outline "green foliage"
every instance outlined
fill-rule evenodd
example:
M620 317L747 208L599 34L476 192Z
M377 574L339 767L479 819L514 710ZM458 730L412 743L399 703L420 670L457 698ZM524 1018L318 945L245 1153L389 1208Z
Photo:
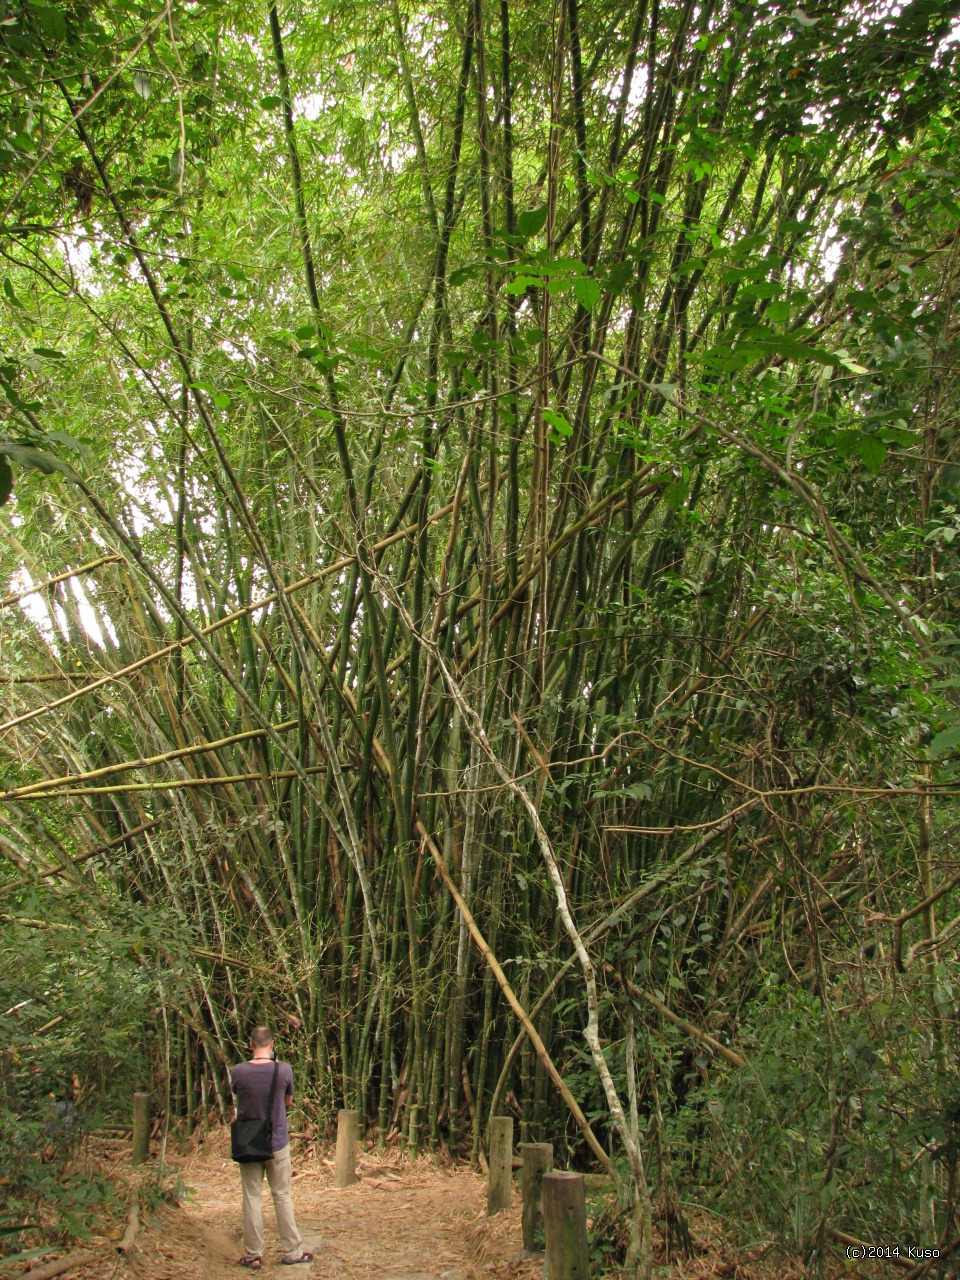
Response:
M894 1239L904 1221L922 1221L922 1203L930 1188L922 1153L956 1166L956 1101L959 1081L953 1060L929 1053L929 1015L922 1009L923 988L915 983L906 1003L894 1009L874 999L869 1020L860 1009L834 1016L809 992L792 990L771 970L761 995L744 1010L740 1043L749 1047L749 1066L742 1071L712 1070L687 1094L684 1107L669 1121L662 1145L674 1177L689 1182L691 1198L707 1195L714 1210L740 1217L748 1196L754 1233L769 1232L801 1249L815 1234L824 1215L848 1234L867 1239L871 1228Z
M4 901L16 914L5 923L0 956L0 1159L5 1211L12 1222L3 1245L7 1253L29 1252L37 1239L63 1241L87 1236L92 1225L120 1203L111 1182L83 1160L87 1132L106 1122L127 1122L132 1091L147 1082L151 1074L152 1036L148 1012L153 1004L152 983L132 958L129 948L105 920L92 929L67 918L49 891L5 894ZM25 927L12 922L18 917L33 919L40 915L44 927Z

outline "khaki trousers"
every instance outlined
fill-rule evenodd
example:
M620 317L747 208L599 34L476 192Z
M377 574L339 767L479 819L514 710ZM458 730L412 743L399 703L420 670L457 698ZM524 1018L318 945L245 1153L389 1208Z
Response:
M243 1237L247 1255L261 1256L264 1248L264 1238L261 1200L263 1175L265 1171L272 1196L277 1220L278 1232L285 1257L297 1257L302 1251L302 1241L296 1226L291 1191L291 1176L292 1172L290 1144L275 1153L272 1161L240 1164L243 1198Z

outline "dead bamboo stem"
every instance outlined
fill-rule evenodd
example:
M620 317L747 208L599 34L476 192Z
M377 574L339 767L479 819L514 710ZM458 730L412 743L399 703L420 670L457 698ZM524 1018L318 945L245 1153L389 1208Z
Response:
M107 564L119 562L124 558L116 553L111 553L71 570L67 570L34 585L24 591L10 594L0 599L0 608L7 607L18 602L31 595L40 593L59 583L88 572Z
M141 824L119 837L69 860L60 866L39 872L40 879L65 875L70 868L77 866L123 845L132 839L153 829L159 825L161 820L158 818ZM10 886L10 891L15 892L31 883L31 877L26 877Z
M265 736L270 731L265 729L255 729L245 731L216 740L202 743L139 759L122 761L93 770L43 780L0 794L0 802L9 802L16 799L32 798L49 789L70 785L119 772L151 767L163 763L215 750L244 741ZM273 732L283 732L295 727L299 721L291 719L272 726Z

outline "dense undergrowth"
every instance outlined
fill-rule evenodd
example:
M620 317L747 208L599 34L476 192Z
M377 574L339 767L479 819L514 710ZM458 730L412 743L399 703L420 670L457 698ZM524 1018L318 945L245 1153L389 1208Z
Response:
M149 1016L156 1005L155 984L107 925L93 930L76 926L42 889L22 896L23 917L42 915L42 928L6 923L0 943L0 1182L2 1203L0 1253L25 1255L84 1236L123 1203L112 1178L85 1158L88 1135L108 1124L129 1124L132 1091L153 1078L157 1038Z

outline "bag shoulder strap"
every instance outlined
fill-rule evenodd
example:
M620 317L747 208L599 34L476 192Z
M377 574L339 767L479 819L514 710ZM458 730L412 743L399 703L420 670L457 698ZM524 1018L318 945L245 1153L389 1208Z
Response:
M267 1114L267 1118L272 1118L273 1110L279 1067L279 1062L275 1060L273 1068L271 1086L268 1098Z

